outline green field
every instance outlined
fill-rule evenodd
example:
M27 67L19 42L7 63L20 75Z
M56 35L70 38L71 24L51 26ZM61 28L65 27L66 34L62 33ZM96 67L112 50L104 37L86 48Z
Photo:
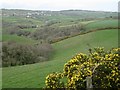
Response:
M76 54L82 52L87 53L87 51L89 48L98 47L106 47L104 48L109 49L114 47L118 47L118 30L116 29L112 29L110 30L105 30L93 32L82 35L81 35L64 40L56 43L52 44L55 50L55 52L53 56L50 61L34 64L21 66L11 67L3 68L3 87L8 88L40 88L44 86L45 77L50 73L58 71L56 72L58 72L62 71L63 67L63 66L65 63L66 62Z
M118 26L118 20L116 19L107 19L103 20L97 20L93 22L87 23L88 24L84 27L88 30L99 29L103 28L107 28L108 26L108 28L112 27L113 28L117 28Z
M97 20L83 21L74 21L72 22L68 21L64 21L61 23L57 23L50 26L55 27L69 27L75 25L83 25L85 29L85 30L89 31L87 30L93 30L100 29L109 28L113 29L111 28L118 28L118 20L116 19L97 19L99 20L95 19Z
M7 35L2 35L2 41L5 42L3 41L9 42L10 41L18 43L31 44L33 44L39 41L33 40L31 38L27 38L23 36L11 35L9 35L5 34Z
M43 22L37 19L27 18L23 17L25 18L21 17L4 17L2 18L3 22L5 22L10 23L18 25L30 25L34 24L37 25L41 25Z

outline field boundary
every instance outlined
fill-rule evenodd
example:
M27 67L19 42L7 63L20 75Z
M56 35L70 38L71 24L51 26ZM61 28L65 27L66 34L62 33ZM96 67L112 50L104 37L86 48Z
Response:
M53 44L61 41L67 39L81 35L87 34L93 32L105 30L112 29L120 29L120 27L108 27L104 28L92 29L88 31L76 34L75 35L67 36L66 37L57 39L51 42L51 44Z

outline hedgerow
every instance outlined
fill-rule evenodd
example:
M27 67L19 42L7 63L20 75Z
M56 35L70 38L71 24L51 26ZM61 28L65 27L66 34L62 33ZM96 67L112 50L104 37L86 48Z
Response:
M46 83L46 88L71 88L75 89L82 88L87 88L86 85L86 77L91 77L92 81L93 88L120 88L120 48L113 48L107 51L104 50L106 49L99 47L98 48L90 49L89 50L89 55L88 55L81 53L80 53L75 56L64 65L64 68L62 73L53 73L47 76L46 78L45 85ZM64 82L60 80L66 77L67 81L64 80Z

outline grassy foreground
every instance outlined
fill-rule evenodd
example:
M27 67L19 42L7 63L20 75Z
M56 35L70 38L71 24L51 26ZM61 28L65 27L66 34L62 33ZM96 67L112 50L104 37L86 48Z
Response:
M44 87L45 83L44 85L45 77L50 73L58 71L56 72L58 72L62 71L64 63L68 61L71 57L80 52L88 53L87 52L87 51L89 48L101 46L106 47L104 48L109 49L113 47L117 47L118 45L118 30L114 29L110 29L112 30L106 30L89 33L87 34L81 35L64 40L53 44L53 46L55 50L55 52L53 56L50 61L34 64L21 66L11 67L3 68L3 88L38 88Z

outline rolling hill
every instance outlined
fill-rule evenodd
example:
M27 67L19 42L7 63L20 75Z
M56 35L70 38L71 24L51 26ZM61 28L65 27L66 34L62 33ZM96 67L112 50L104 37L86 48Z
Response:
M27 38L23 36L11 35L4 34L3 36L2 34L2 41L7 42L12 42L10 41L18 43L31 44L37 43L39 41L35 40L31 39L32 38Z
M85 28L88 30L98 29L107 28L118 28L118 20L116 19L106 19L102 20L99 20L86 24Z
M86 53L89 48L98 47L106 47L104 48L109 49L114 47L118 47L118 30L116 29L108 29L110 30L105 30L93 32L82 35L81 35L64 40L61 41L56 43L52 44L55 50L55 52L53 56L50 61L34 64L21 66L11 67L3 68L3 87L6 88L40 88L44 87L45 83L44 85L45 77L50 73L58 71L57 72L63 71L62 70L63 66L65 62L66 62L76 54L81 52Z
M2 80L3 88L41 88L45 86L45 77L49 74L53 72L58 72L62 71L62 69L65 63L69 60L75 55L80 52L87 53L89 48L100 47L104 47L107 49L118 47L118 27L117 12L94 11L82 10L74 10L52 11L36 11L28 10L6 9L2 9L3 13L2 12L3 18L2 17L3 23L3 28L2 42L6 42L11 41L18 43L27 44L33 44L41 42L40 40L47 39L53 40L58 38L58 41L51 44L53 47L54 51L49 61L42 62L34 64L25 65L21 66L7 67L2 68L2 76L3 74ZM37 36L41 39L35 40L33 40L32 35ZM24 32L25 36L20 34ZM29 35L25 35L28 31ZM81 28L80 24L84 26ZM64 39L59 40L59 38L63 38ZM64 38L65 35L68 38ZM88 32L91 31L93 32Z
M41 11L42 10L37 11L27 10L11 9L2 9L2 14L3 22L10 23L8 22L15 24L19 24L24 25L22 24L29 25L33 24L36 25L41 26L47 23L51 23L55 24L57 23L59 25L64 25L73 24L77 23L81 21L94 20L100 18L98 19L107 18L117 18L118 15L117 12L110 12L100 11L96 11L80 10L70 10L54 11L43 11L45 10Z

